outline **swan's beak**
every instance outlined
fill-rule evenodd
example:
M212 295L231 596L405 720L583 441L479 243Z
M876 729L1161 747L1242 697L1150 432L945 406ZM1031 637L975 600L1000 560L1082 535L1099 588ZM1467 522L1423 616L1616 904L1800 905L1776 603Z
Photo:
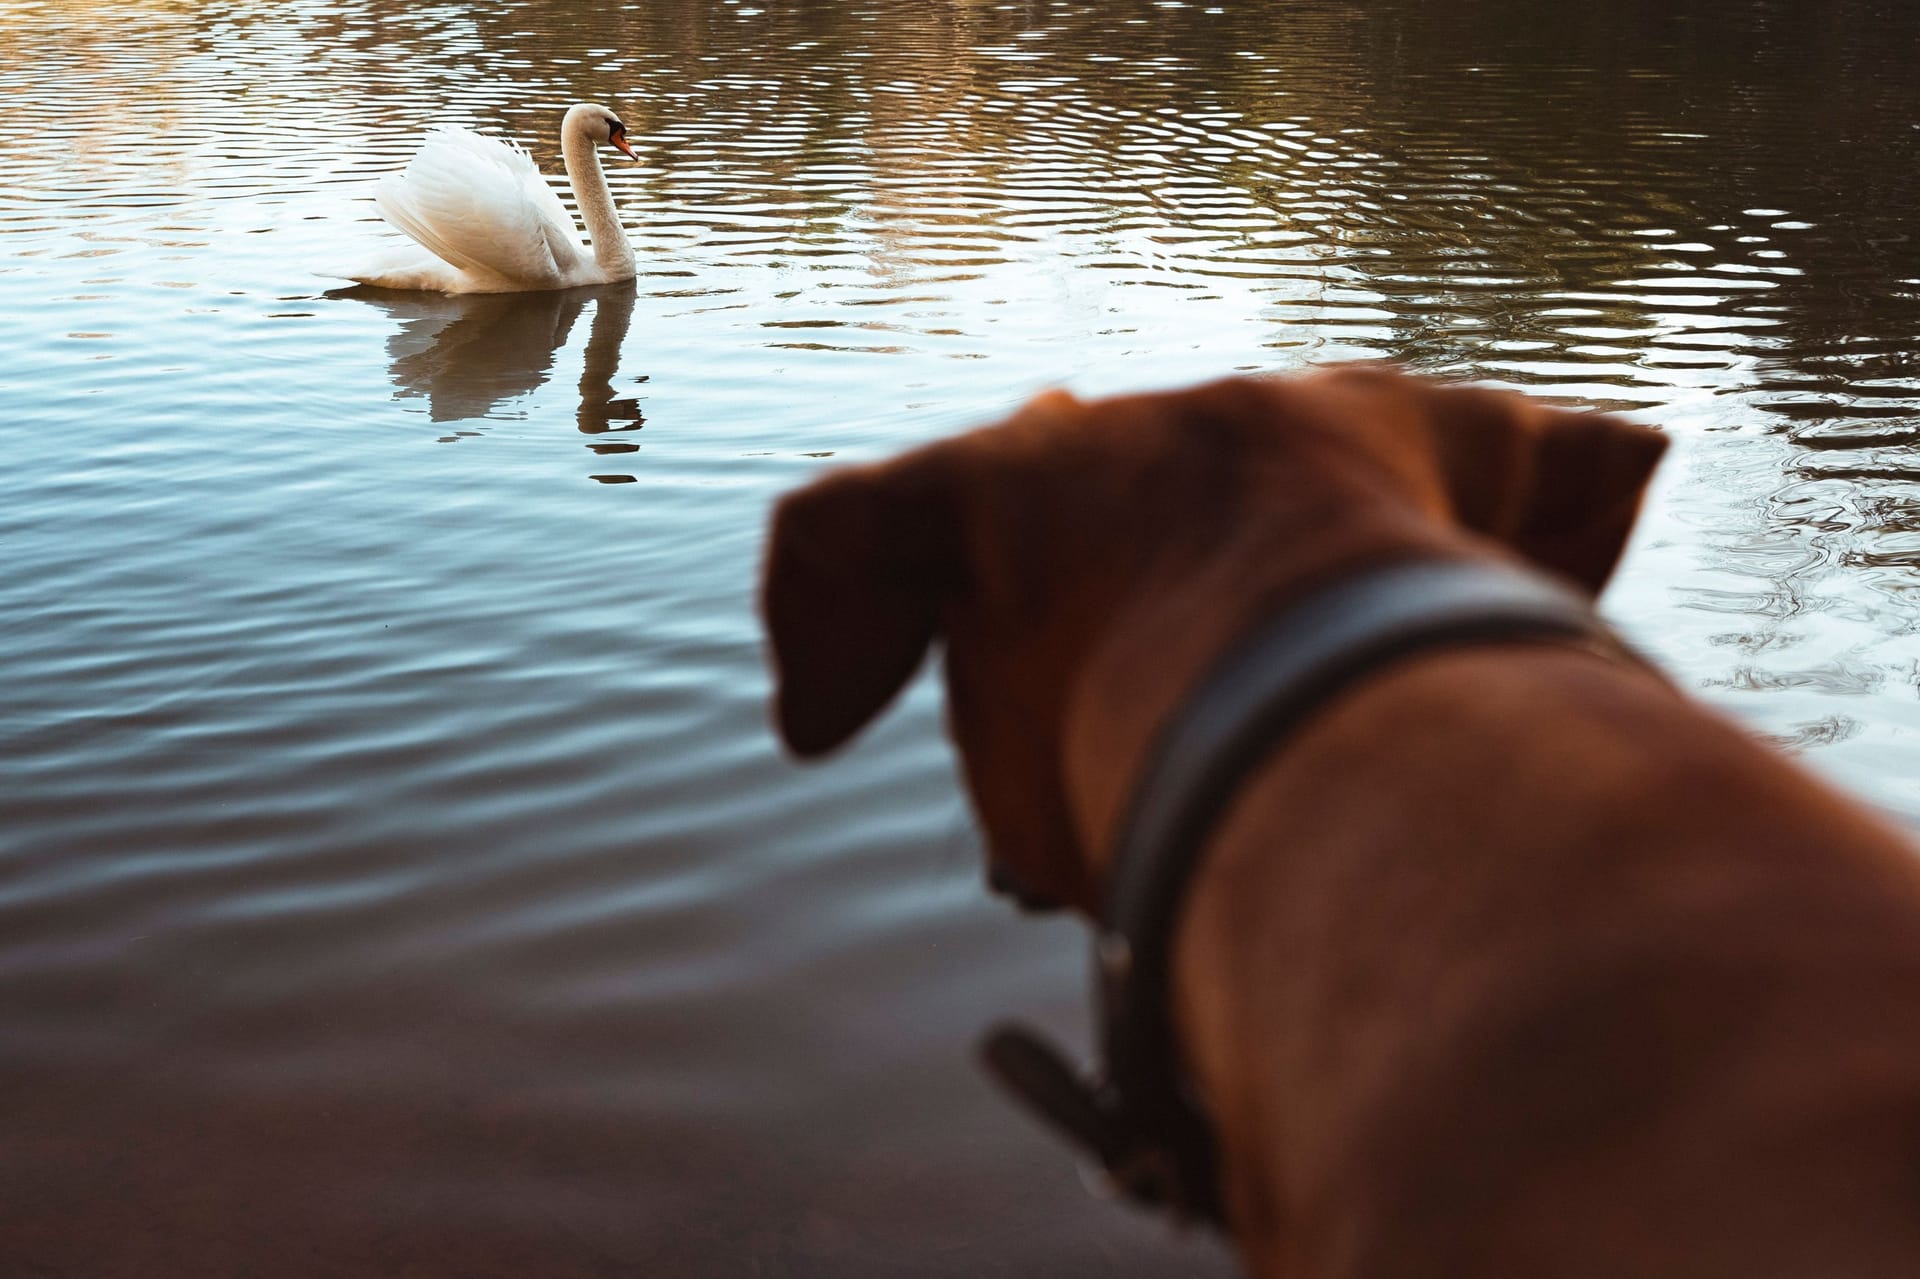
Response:
M611 133L609 143L631 159L636 161L640 159L627 141L624 128L616 127Z

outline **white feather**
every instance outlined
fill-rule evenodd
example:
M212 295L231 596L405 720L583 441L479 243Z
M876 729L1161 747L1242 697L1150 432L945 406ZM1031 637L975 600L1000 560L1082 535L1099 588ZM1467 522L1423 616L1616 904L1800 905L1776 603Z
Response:
M467 273L535 285L556 286L582 255L560 204L525 151L465 129L436 128L403 172L381 180L375 196L382 216L440 259ZM560 227L552 224L555 211L562 220Z

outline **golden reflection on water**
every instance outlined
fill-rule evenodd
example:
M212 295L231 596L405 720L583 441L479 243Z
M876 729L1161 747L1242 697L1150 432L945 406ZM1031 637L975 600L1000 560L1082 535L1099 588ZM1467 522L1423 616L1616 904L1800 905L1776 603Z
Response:
M1557 10L1508 4L746 3L411 5L394 1L0 3L0 391L5 391L0 757L0 1086L8 1258L59 1274L1224 1274L1223 1264L1084 1199L1064 1161L970 1073L968 1039L981 1022L1022 1007L1071 1022L1084 1002L1074 936L1004 919L985 900L926 690L845 765L802 777L772 756L750 591L766 502L832 457L866 457L993 416L1045 384L1098 392L1341 357L1380 357L1628 410L1670 428L1679 444L1610 609L1685 681L1893 811L1920 818L1915 589L1920 569L1920 270L1910 226L1920 159L1913 14L1891 2L1626 4ZM560 109L583 97L619 107L645 159L609 175L643 264L633 285L534 297L445 299L344 290L325 273L383 235L367 195L438 120L519 136L556 176Z

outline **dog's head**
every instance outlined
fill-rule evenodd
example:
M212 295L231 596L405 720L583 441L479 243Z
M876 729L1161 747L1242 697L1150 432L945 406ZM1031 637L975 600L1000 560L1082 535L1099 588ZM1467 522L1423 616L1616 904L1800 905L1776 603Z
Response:
M911 676L936 637L945 645L949 724L988 843L994 881L1027 897L1094 907L1093 859L1070 800L1062 740L1075 683L1105 634L1141 606L1179 599L1198 630L1228 624L1304 575L1403 551L1514 553L1597 594L1619 557L1664 437L1614 418L1550 409L1513 394L1433 384L1379 369L1352 367L1295 379L1235 379L1188 390L1084 403L1060 392L1043 395L1003 424L942 441L884 463L840 469L785 498L775 512L761 595L776 676L775 721L789 750L807 757L837 748L879 713Z

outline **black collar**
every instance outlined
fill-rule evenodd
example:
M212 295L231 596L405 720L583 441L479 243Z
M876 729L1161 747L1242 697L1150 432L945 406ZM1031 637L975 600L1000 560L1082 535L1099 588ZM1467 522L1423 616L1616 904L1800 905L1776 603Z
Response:
M1089 1080L1034 1034L1015 1025L995 1028L983 1045L987 1066L1019 1099L1093 1155L1117 1189L1140 1202L1169 1210L1178 1218L1225 1226L1211 1128L1182 1077L1170 1006L1172 935L1185 892L1216 825L1249 775L1309 717L1355 683L1412 654L1473 643L1543 640L1582 641L1616 655L1631 656L1582 597L1538 573L1492 561L1400 562L1357 574L1311 593L1255 626L1212 667L1158 737L1117 839L1095 951L1104 1069Z

